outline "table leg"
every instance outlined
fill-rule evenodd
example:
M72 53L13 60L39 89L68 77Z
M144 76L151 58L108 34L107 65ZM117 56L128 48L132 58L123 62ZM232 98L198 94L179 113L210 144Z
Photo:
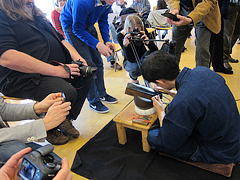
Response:
M118 139L119 143L124 145L127 141L126 133L126 129L125 128L122 124L118 123L116 123L117 131L118 135Z
M148 130L144 130L140 131L142 132L142 139L143 151L148 152L149 152L151 148L147 140L148 132Z

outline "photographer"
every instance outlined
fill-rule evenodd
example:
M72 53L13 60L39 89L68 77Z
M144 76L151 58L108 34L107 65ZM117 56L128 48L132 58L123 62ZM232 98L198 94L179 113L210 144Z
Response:
M0 167L14 154L19 151L29 146L34 150L40 146L31 142L36 141L40 141L45 139L47 134L46 132L56 127L64 121L69 113L71 107L71 103L67 102L63 103L64 101L61 93L56 93L48 95L42 102L23 104L12 104L6 103L2 97L0 97ZM14 121L18 121L25 120L28 119L37 119L36 121L13 127L8 126L7 122ZM45 112L46 113L45 117L41 119L41 116L45 116Z
M10 158L7 162L0 170L0 180L13 180L18 179L17 174L20 164L22 157L27 153L31 152L31 148L26 148L15 154ZM71 173L69 169L69 165L67 159L68 158L63 158L62 161L62 165L61 169L53 179L54 180L71 180L73 175Z
M142 22L140 18L138 16L134 15L128 15L126 19L124 26L124 29L120 32L118 33L117 37L118 41L122 48L124 52L124 59L125 57L123 64L124 69L129 72L129 74L132 83L139 83L137 79L141 74L136 58L133 51L132 46L136 49L139 59L141 59L144 54L147 50L145 46L146 45L149 49L150 51L154 51L158 50L157 46L151 41L146 41L148 40L150 36L147 31L144 27ZM142 41L130 41L134 39L142 39ZM133 33L134 29L138 31L140 32L134 32Z
M55 30L40 10L34 4L34 0L1 0L0 3L0 84L0 90L4 95L13 97L33 99L37 101L43 100L48 94L58 92L64 92L67 101L71 102L72 107L65 121L58 127L47 132L47 139L51 144L60 145L67 143L72 137L77 138L80 134L78 130L72 125L72 120L76 120L82 108L84 102L91 86L92 78L88 76L81 76L78 64L70 64L74 60L81 60L85 65L96 66L91 62L86 62L73 47L68 42L64 40L63 36Z

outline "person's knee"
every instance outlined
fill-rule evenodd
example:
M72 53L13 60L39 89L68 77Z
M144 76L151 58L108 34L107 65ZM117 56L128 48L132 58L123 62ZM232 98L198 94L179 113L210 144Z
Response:
M69 86L65 87L63 91L65 95L66 99L66 101L71 101L69 102L74 103L77 97L77 92L75 88L71 85L69 83Z

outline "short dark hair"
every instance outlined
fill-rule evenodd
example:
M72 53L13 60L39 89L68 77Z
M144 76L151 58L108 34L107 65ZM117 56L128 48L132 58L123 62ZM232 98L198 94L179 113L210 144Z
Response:
M172 81L172 80L176 79L180 71L179 67L174 57L165 51L161 50L157 50L148 56L143 60L141 68L143 77L147 81L156 83L156 80L163 79Z

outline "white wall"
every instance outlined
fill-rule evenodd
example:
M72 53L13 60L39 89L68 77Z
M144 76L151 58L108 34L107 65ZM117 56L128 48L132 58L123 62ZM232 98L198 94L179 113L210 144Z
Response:
M157 0L148 0L151 6L151 10L153 10L153 6L157 6ZM125 0L129 6L132 4L133 0Z
M55 0L34 0L35 5L39 8L45 13L47 14L47 18L51 21L51 12L54 10L55 6L54 8L54 3L53 1Z

